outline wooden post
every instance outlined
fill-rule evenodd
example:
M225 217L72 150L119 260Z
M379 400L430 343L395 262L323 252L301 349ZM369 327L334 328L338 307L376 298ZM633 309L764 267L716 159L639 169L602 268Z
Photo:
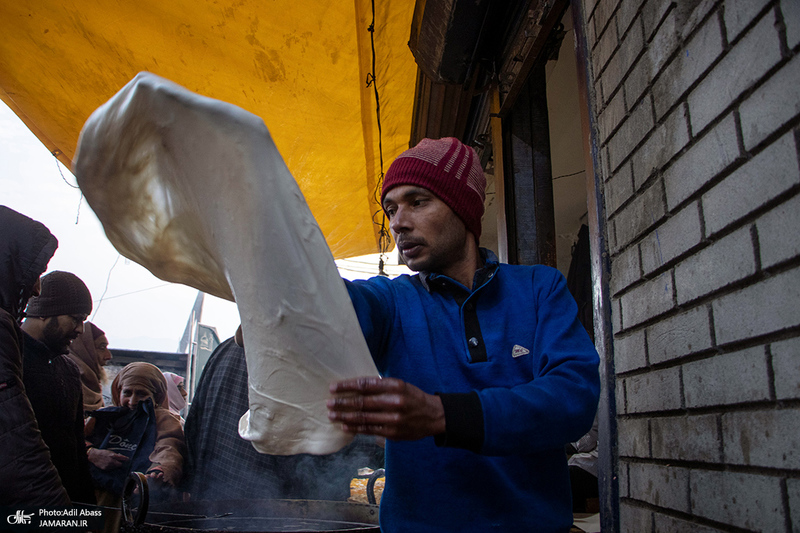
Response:
M506 150L506 185L509 192L506 196L510 210L509 217L513 223L509 228L509 261L521 264L543 264L556 267L555 224L546 89L544 63L540 63L532 69L531 76L523 88L504 125L505 138L509 140Z
M490 113L492 144L494 167L495 195L497 206L497 252L499 261L507 264L509 260L508 251L508 238L506 214L503 148L503 142L502 121L498 114L500 109L499 91L496 84L491 89Z

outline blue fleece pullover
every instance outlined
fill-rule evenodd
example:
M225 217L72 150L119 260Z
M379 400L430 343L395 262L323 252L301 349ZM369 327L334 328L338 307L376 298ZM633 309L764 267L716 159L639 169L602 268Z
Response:
M599 396L598 353L577 318L577 307L560 272L546 266L515 266L498 263L492 252L481 250L486 265L476 273L472 291L450 278L435 274L404 275L392 280L381 278L346 283L369 347L382 376L400 378L431 394L441 394L445 410L447 431L444 435L412 441L386 441L387 481L381 504L381 526L384 533L439 531L477 532L504 531L568 532L572 523L571 498L564 444L577 440L591 428Z

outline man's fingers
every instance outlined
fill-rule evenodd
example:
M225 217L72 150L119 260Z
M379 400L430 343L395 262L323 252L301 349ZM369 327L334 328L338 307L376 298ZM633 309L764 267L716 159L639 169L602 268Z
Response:
M403 382L399 380L391 378L383 378L375 376L361 377L348 379L337 382L331 384L329 389L332 394L353 392L373 394L384 392L395 392L402 390Z
M380 425L354 425L342 424L342 430L349 433L359 434L374 435L387 437L391 437L393 435L387 432L387 427Z
M344 423L348 425L388 425L397 424L401 419L400 414L393 412L367 412L363 411L345 412L329 412L329 419L335 421Z
M329 409L359 411L364 410L364 397L359 395L360 396L343 396L326 399L326 404Z
M329 409L345 411L381 411L387 409L402 409L405 401L402 396L395 394L374 394L372 395L357 395L339 396L326 400L326 404Z

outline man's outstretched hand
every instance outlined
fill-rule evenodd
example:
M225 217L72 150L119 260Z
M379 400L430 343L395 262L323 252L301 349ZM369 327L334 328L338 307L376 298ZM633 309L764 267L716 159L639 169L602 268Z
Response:
M333 398L326 401L330 420L340 423L343 430L352 433L359 433L380 436L395 440L415 440L445 432L445 417L441 400L438 396L425 393L420 389L399 379L372 377L360 377L346 380L331 384L330 388Z

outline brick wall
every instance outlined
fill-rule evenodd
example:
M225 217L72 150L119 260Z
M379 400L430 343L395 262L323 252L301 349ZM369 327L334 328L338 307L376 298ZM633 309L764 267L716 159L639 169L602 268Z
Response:
M611 271L610 283L617 409L621 532L735 531L799 532L800 524L800 158L800 0L583 0L590 64Z

